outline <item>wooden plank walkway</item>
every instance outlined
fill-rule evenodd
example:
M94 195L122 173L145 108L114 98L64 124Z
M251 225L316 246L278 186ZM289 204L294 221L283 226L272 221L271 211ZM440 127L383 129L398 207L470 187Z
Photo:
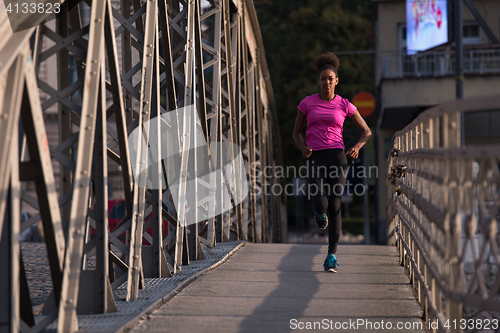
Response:
M421 309L416 300L405 272L399 264L395 247L385 246L341 245L337 256L340 266L337 273L324 273L322 266L327 250L326 245L288 244L261 244L247 243L225 263L195 280L177 295L135 326L131 332L284 332L294 331L391 332L397 331L410 332L425 332Z

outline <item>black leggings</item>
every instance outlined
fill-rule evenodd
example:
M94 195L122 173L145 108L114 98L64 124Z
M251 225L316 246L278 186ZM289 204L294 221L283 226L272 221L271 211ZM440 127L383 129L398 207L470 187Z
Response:
M309 187L309 193L312 199L314 211L319 214L324 214L328 209L329 217L329 224L328 228L329 234L329 243L328 254L335 254L341 231L342 224L341 219L341 199L346 181L347 171L347 160L343 149L336 148L323 150L313 151L311 156L307 160L307 164Z

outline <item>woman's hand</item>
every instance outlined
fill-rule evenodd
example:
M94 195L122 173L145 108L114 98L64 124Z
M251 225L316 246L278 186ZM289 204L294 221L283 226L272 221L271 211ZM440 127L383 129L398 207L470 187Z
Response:
M351 157L353 159L357 159L359 156L359 150L361 149L355 146L351 148L346 152L346 156Z
M371 131L357 109L351 117L355 124L362 132L362 134L358 142L351 148L346 152L346 156L350 157L353 159L357 159L359 156L359 151L368 141L371 136Z
M301 133L303 126L306 121L306 115L304 114L299 110L297 110L297 115L293 132L293 138L299 149L301 149L303 156L307 158L308 157L312 154L312 148L306 146L302 137L300 133Z
M306 158L310 156L312 153L312 148L310 147L305 147L305 148L302 152L304 157L306 157Z

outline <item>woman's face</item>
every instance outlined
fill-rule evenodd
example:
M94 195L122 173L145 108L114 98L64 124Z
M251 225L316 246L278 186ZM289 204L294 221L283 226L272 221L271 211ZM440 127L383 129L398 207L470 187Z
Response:
M335 75L334 71L329 69L326 69L321 72L319 77L318 79L318 83L321 88L322 93L329 93L334 91L335 87L339 80L337 76Z

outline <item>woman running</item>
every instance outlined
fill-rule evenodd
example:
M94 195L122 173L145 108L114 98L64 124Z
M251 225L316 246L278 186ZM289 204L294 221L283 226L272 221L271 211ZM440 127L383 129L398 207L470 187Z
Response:
M320 93L305 97L299 104L293 135L294 140L302 152L303 156L307 158L309 189L313 204L313 210L315 222L320 228L325 229L329 222L327 211L330 217L328 254L324 262L324 270L328 272L337 272L337 259L335 255L341 231L341 199L347 176L347 161L346 156L356 159L359 155L359 150L364 146L371 136L371 131L355 106L346 99L335 94L335 88L339 81L338 72L340 62L335 54L330 52L317 56L311 63L312 68L318 72L318 84L320 88ZM344 154L343 134L344 119L350 117L362 132L362 134L358 142ZM304 143L301 133L305 121L307 121L306 142Z

